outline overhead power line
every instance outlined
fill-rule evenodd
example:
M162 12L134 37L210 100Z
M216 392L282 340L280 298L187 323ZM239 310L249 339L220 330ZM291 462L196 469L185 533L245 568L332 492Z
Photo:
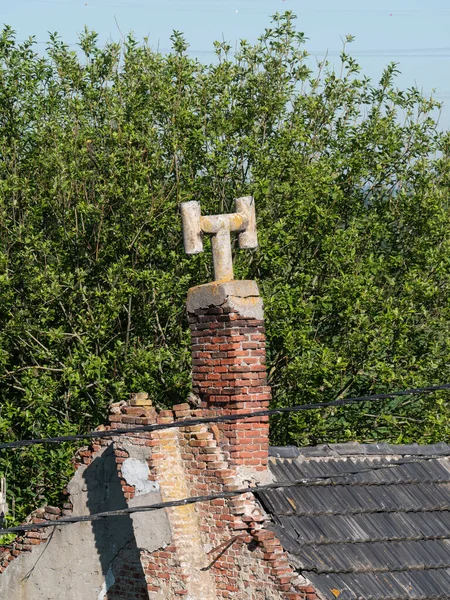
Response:
M292 481L284 481L258 486L242 488L236 490L224 491L198 496L193 496L173 501L160 502L152 504L96 513L88 515L81 515L66 517L56 520L41 521L36 523L27 523L14 527L0 529L0 535L12 533L20 533L27 531L84 522L89 522L107 518L124 516L140 512L151 512L157 510L177 507L220 499L226 499L248 493L253 494L266 491L295 487L305 487L331 485L336 486L391 485L390 482L364 482L352 480L348 481L339 481L350 476L381 470L392 469L407 464L430 461L449 457L450 453L441 453L423 457L414 457L402 459L398 459L391 463L382 465L376 464L367 468L351 470L346 472L333 475L325 475L312 478L302 478ZM407 508L397 509L403 512L450 511L450 504L442 504L434 509ZM427 480L415 481L399 479L391 484L411 483L436 483L436 480ZM383 508L378 510L370 509L369 513L384 512L392 512L393 510ZM441 484L450 483L450 480L438 480Z
M389 16L408 17L450 16L450 11L444 7L402 8L396 9L390 8L354 7L334 7L308 6L303 4L298 9L298 17L311 13L338 14L376 14ZM237 13L234 6L226 0L216 0L212 2L208 0L182 0L166 0L166 4L174 10L192 13L199 16L206 13ZM269 1L255 0L240 3L239 13L261 14L267 16L274 5L268 8ZM102 9L111 8L142 9L146 8L146 0L109 0ZM62 5L73 5L77 4L70 0L39 0L39 4ZM83 5L79 5L81 11L92 4L88 0Z
M350 56L374 58L406 58L410 57L415 58L450 58L450 47L418 47L416 48L392 48L370 49L355 49L351 48L347 51ZM342 53L342 49L313 49L309 50L305 48L309 56L313 57L318 56L339 57ZM216 51L212 49L207 49L193 48L189 47L186 52L191 55L217 55ZM163 54L173 52L173 48L167 47L155 47L154 50ZM65 46L73 48L80 47L80 42L70 42L66 43L61 40ZM35 45L50 45L50 41L40 40L32 40ZM121 43L121 41L109 40L106 44L101 44L101 48L105 48L108 43ZM234 55L239 48L239 44L236 44L234 50L230 50L230 54ZM18 39L17 42L22 43L29 41L24 39Z
M0 443L0 449L11 449L47 443L61 443L92 439L99 439L122 435L156 431L174 428L179 428L211 423L232 422L244 420L252 418L279 415L287 413L343 406L371 402L379 402L403 396L419 395L450 390L450 384L442 384L440 385L408 389L387 393L339 399L333 401L310 403L289 407L263 410L245 413L232 414L210 417L188 418L170 423L136 426L132 428L123 428L98 431L92 431L82 434L71 435L43 438L27 439L10 442Z

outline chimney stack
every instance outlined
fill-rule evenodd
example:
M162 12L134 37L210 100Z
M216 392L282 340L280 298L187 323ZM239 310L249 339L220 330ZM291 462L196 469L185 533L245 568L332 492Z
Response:
M257 246L254 201L250 196L236 200L237 213L201 217L199 202L189 202L182 205L185 246L187 253L197 253L203 250L202 237L205 233L213 236L212 243L216 281L189 289L187 306L192 342L193 376L193 390L200 398L205 414L213 416L248 413L267 409L271 396L266 380L265 351L265 336L262 301L255 281L234 280L231 256L230 231L238 231L240 248L252 248ZM267 467L269 439L269 428L268 417L256 417L245 420L218 424L221 448L227 453L232 465L255 471L264 471Z

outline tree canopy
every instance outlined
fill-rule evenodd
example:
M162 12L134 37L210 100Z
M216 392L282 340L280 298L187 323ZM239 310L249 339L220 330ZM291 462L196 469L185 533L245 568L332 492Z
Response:
M273 406L284 406L450 381L450 241L449 230L450 137L436 126L439 104L416 89L398 90L395 64L388 65L377 83L366 78L344 44L339 69L325 61L316 65L305 49L306 36L295 28L294 14L277 15L255 45L242 40L235 54L227 43L215 43L216 59L207 65L189 56L187 43L179 32L173 32L173 50L165 55L131 37L100 47L95 33L84 31L77 53L52 34L45 55L38 54L32 38L20 44L7 26L0 37L0 435L2 441L87 431L105 421L108 404L144 390L162 407L186 399L190 384L190 346L185 307L187 289L212 279L211 253L188 257L183 252L179 203L198 199L205 213L232 212L236 196L255 196L260 250L235 253L235 277L257 280L264 298L269 351L268 372L274 395ZM272 443L308 444L349 440L430 442L449 439L447 394L314 411L273 420ZM19 517L43 498L53 502L71 471L72 445L1 451L0 465L16 498Z

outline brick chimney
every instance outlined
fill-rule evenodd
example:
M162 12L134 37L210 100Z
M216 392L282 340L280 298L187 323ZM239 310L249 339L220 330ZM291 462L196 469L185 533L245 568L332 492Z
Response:
M265 351L265 339L262 301L255 281L231 281L222 283L217 282L189 289L187 305L192 342L193 378L193 390L201 399L203 408L212 415L248 413L268 408L271 395L266 382ZM231 464L248 466L255 470L266 469L268 456L268 417L256 417L242 421L217 424L222 433L221 446L228 453Z
M202 409L209 415L241 414L267 409L271 395L266 379L265 354L265 336L262 299L255 281L234 280L231 254L230 231L239 232L239 244L241 248L257 247L255 216L253 197L247 197L236 200L236 213L201 217L199 202L184 203L181 207L183 222L185 248L188 255L203 251L202 235L206 233L212 236L212 246L216 281L189 289L187 306L192 342L193 376L193 390L200 397ZM248 468L254 471L266 471L268 458L268 417L257 417L247 420L218 424L221 449L228 455L231 465Z

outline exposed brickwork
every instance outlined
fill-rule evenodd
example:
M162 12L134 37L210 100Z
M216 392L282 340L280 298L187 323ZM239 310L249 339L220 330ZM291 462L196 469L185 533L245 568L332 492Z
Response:
M265 335L264 322L256 319L242 317L231 308L221 307L211 307L207 309L199 309L188 315L192 340L193 384L194 391L199 395L206 414L236 414L261 410L268 408L271 395L266 379L265 352ZM263 470L267 469L268 451L268 431L269 425L267 417L260 417L250 421L217 425L222 434L220 443L231 465L244 465L255 470Z
M178 590L187 591L191 599L213 598L216 596L214 579L209 572L201 570L204 565L204 553L200 530L198 514L194 505L168 508L168 515L171 526L174 546L178 565L177 569L180 579L186 585L178 585ZM154 440L160 443L152 448L152 456L150 465L159 483L162 501L179 500L190 496L191 492L183 452L183 436L175 429L168 429L154 433ZM149 575L153 586L157 585L152 571ZM167 555L166 548L162 555Z
M52 528L42 529L28 530L22 535L17 536L10 546L3 548L0 545L0 573L2 573L11 562L22 553L27 552L31 552L35 546L45 543L49 538ZM38 523L44 520L52 520L56 521L60 517L62 512L59 508L49 506L37 510L30 514L26 521L27 524L32 523Z
M148 594L146 582L142 575L142 566L139 558L140 554L134 549L128 548L124 548L119 553L114 562L114 572L115 582L104 597L104 600L148 600Z
M284 592L291 594L291 598L295 599L296 588L290 583L297 575L288 566L287 557L278 541L276 547L274 534L269 531L270 542L266 542L264 536L258 539L266 518L252 494L246 494L230 500L218 499L210 502L198 503L195 508L199 520L204 550L204 567L214 575L216 586L215 598L233 598L245 600L276 599L285 597ZM237 467L231 467L217 439L217 428L213 425L195 425L171 431L177 435L189 488L190 495L200 495L223 490L232 490L238 487L236 479ZM201 410L189 410L189 405L183 404L174 407L173 417L165 410L166 419L180 420L201 415ZM163 453L153 454L150 463L151 468L158 470L157 462L163 458Z
M188 597L201 600L231 598L246 600L275 599L285 598L290 600L313 599L309 589L301 590L295 584L296 573L290 569L287 556L273 532L264 530L265 515L252 494L247 494L228 500L220 499L176 509L170 509L169 515L173 536L172 545L153 553L141 552L141 562L146 575L149 599ZM167 500L194 495L201 495L223 490L234 490L242 484L236 480L238 467L230 465L219 442L220 434L216 425L191 426L158 432L133 434L116 438L115 456L120 477L120 466L127 457L127 452L116 449L125 442L148 446L152 452L149 459L150 479L160 482L162 499ZM135 417L135 426L143 424L142 419L151 419L158 424L204 416L203 410L192 410L188 404L174 406L174 411L166 410L144 417ZM216 590L205 593L198 580L201 567L213 576ZM128 405L122 404L120 413L112 414L114 427L125 425L121 418L125 416L128 427ZM199 534L203 553L203 564L199 556ZM133 495L129 489L123 493Z

